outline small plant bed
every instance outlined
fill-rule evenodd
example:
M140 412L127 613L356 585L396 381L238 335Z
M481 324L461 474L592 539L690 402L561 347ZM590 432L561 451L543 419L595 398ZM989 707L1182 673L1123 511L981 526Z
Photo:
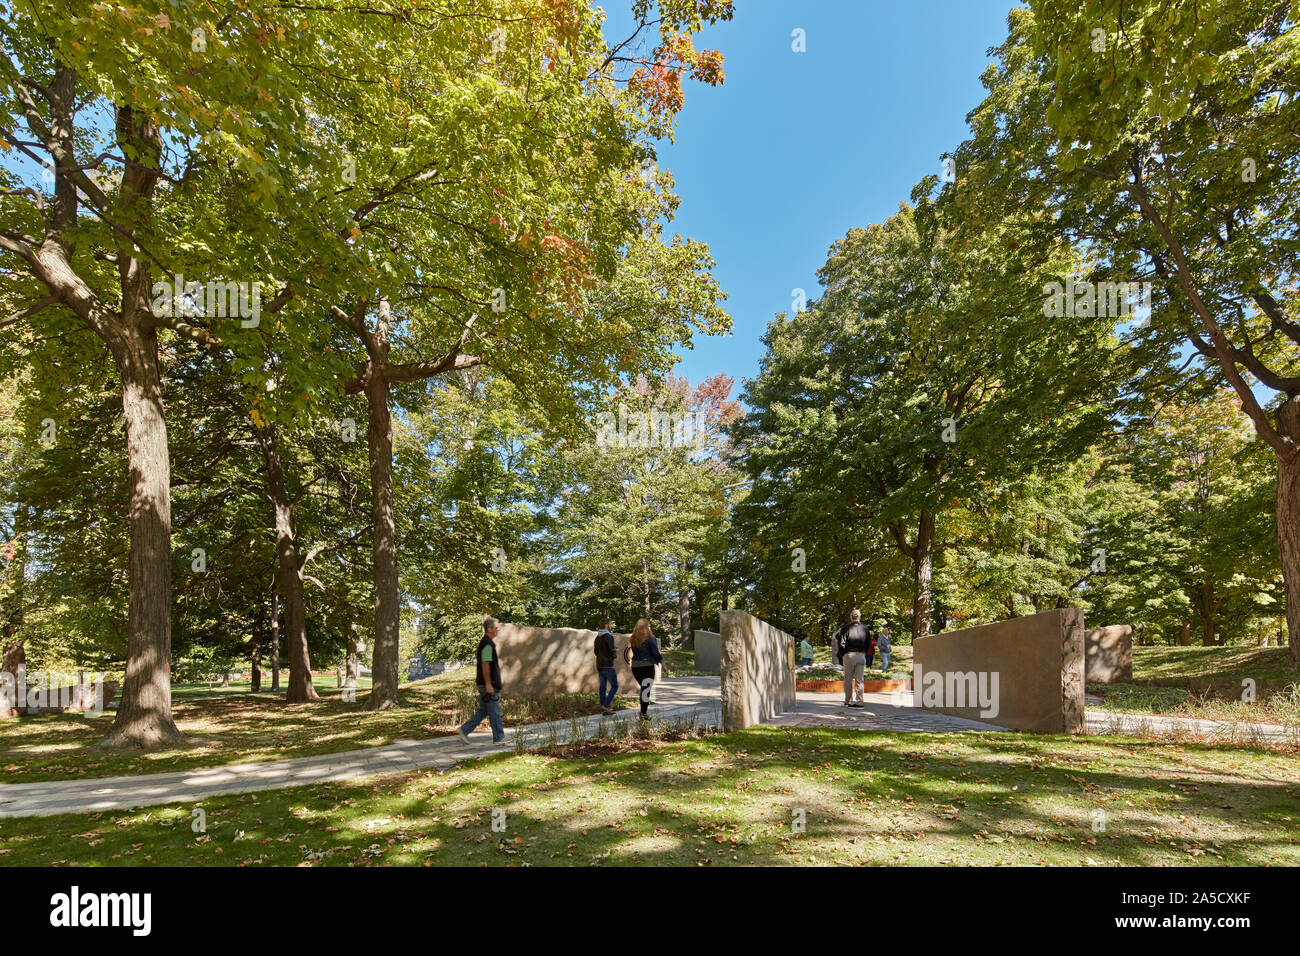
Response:
M810 679L798 678L796 682L796 690L801 691L834 693L843 691L843 679ZM877 693L911 689L911 679L887 679L865 680L863 684L864 693Z
M796 681L819 681L838 680L842 679L842 668L829 664L816 664L803 668L796 669Z

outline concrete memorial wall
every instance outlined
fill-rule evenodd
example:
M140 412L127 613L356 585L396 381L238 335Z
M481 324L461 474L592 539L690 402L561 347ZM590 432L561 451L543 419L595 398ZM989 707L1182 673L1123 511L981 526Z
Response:
M1084 727L1084 615L1081 609L1058 609L986 625L927 636L914 643L913 692L917 707L1012 728L1052 733L1080 733Z
M596 631L570 628L542 628L501 623L495 643L499 652L504 697L537 697L555 693L598 693L599 687L593 649ZM638 693L631 669L624 659L624 650L628 645L630 634L615 634L616 662L620 695L635 697ZM661 667L656 667L656 681L661 676Z
M695 670L712 674L720 673L721 637L719 633L702 630L695 630L694 635L694 664Z
M739 730L794 709L796 704L794 665L794 640L790 635L742 610L729 610L721 612L720 657L723 731Z
M1104 627L1085 630L1085 681L1092 683L1132 682L1132 627L1128 625L1112 625Z

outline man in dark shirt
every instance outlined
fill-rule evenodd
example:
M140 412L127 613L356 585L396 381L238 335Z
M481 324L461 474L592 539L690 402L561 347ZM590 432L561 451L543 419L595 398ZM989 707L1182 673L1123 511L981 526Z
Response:
M505 737L500 710L499 695L501 688L501 675L497 650L494 641L499 629L497 620L491 616L484 619L484 635L478 646L476 657L476 683L479 694L479 707L466 723L457 730L463 742L470 743L468 734L473 732L485 717L489 720L494 744L505 745Z
M598 632L594 644L594 651L599 682L599 699L602 712L606 714L612 713L612 702L618 688L615 641L611 629L614 625L610 618L606 617L601 619Z
M851 707L863 707L863 685L867 655L871 646L871 638L868 630L861 622L861 611L854 609L851 614L851 621L841 629L837 636L842 639L843 681L845 705Z

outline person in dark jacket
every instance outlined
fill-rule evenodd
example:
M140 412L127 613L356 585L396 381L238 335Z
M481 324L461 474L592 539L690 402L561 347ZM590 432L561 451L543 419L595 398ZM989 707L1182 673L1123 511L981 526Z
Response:
M843 685L846 707L863 707L863 687L867 654L871 646L871 638L868 629L861 622L861 611L854 609L851 614L850 621L836 635L842 641L843 651Z
M639 619L634 627L627 650L627 655L633 674L640 688L641 719L648 720L648 708L653 690L655 671L655 665L662 664L663 659L656 639L651 632L649 622L645 619Z
M873 661L878 639L873 621L867 624L867 629L869 641L866 653L865 666L869 670L873 665Z
M618 678L615 664L616 658L615 640L611 629L614 625L610 618L606 617L601 619L594 645L594 651L599 682L599 699L602 712L606 714L612 714L612 703L618 688Z

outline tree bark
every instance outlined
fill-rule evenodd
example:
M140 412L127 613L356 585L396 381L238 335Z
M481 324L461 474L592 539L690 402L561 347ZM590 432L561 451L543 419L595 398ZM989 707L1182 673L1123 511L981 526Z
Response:
M689 646L691 641L691 601L689 591L684 585L679 595L679 615L680 621L681 647L685 648Z
M1190 623L1184 622L1180 627L1179 644L1182 646L1191 646L1191 637L1190 632L1191 628Z
M1289 658L1293 665L1300 666L1300 451L1293 450L1300 447L1300 396L1292 396L1278 408L1276 415L1278 433L1293 440L1289 448L1277 452L1278 466L1278 477L1275 507L1275 517L1281 565L1284 580Z
M261 688L261 659L265 625L260 607L254 622L250 675L250 689L252 693L258 693Z
M172 719L170 679L171 630L170 625L170 463L155 333L132 330L110 343L124 387L122 399L130 475L129 508L130 543L127 664L121 698L111 729L97 747L162 747L182 744L186 740Z
M279 597L277 592L273 591L271 597L270 629L271 639L271 660L272 676L271 693L278 693L280 689L280 637L279 614Z
M923 510L920 514L917 542L915 546L914 571L913 642L930 634L931 589L935 519L934 514Z
M306 702L319 699L311 679L310 657L305 624L305 601L301 559L293 532L292 512L276 437L270 430L259 430L258 435L267 468L267 489L273 505L275 537L280 595L284 596L285 632L289 654L289 674L286 689L286 701L290 703Z
M1200 582L1198 588L1200 600L1199 616L1201 621L1202 641L1202 646L1215 646L1215 607L1213 582L1207 579Z
M398 645L400 617L392 475L392 430L388 383L377 363L373 363L365 385L369 410L368 435L372 497L373 543L373 576L375 592L375 632L372 665L372 688L369 700L369 710L384 710L400 705L398 686Z
M345 660L345 679L358 680L359 674L357 644L355 636L350 634L348 638L346 655Z

